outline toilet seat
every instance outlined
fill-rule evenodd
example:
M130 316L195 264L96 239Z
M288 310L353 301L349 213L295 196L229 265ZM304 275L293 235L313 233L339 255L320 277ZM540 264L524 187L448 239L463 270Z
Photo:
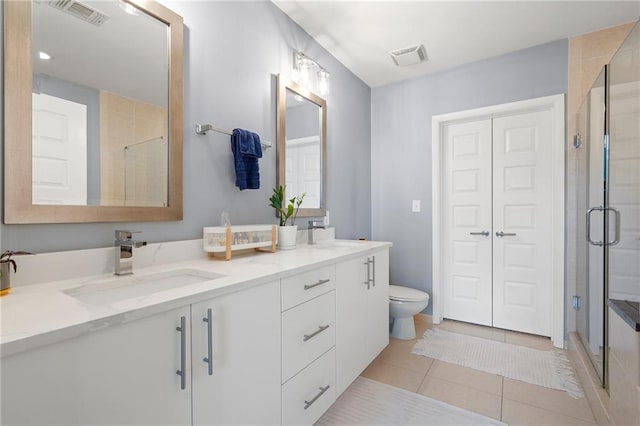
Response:
M429 296L428 294L419 290L407 287L400 286L394 285L389 285L389 296L390 300L409 302L416 301L421 301L428 300Z

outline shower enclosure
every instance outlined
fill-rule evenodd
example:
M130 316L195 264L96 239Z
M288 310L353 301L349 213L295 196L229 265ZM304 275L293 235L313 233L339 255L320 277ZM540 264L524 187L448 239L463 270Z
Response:
M575 251L577 290L571 301L576 313L576 329L603 386L607 387L607 304L609 299L640 301L640 27L637 23L610 63L602 71L586 97L577 117L573 144L575 151L573 168L575 173L577 210L567 220L576 220L577 228Z

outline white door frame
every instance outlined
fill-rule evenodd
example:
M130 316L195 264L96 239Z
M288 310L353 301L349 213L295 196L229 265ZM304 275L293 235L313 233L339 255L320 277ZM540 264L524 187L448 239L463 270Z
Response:
M552 198L552 269L552 331L551 339L555 347L564 348L565 281L564 283L565 263L565 98L562 94L545 97L440 115L432 116L432 262L433 322L437 324L442 320L442 305L443 287L441 276L443 257L440 256L443 225L441 217L442 168L441 145L442 130L444 125L458 122L473 121L549 109L552 113L552 174L551 179L553 191Z

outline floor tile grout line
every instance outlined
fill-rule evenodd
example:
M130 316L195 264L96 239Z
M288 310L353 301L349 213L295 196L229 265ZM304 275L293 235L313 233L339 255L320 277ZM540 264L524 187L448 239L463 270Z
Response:
M450 384L463 387L474 391L477 392L483 393L494 396L498 396L502 398L502 395L500 395L470 386L463 384L450 380L440 377L433 376L429 376L427 373L425 376L425 379L427 375L431 378L449 383Z
M577 417L551 409L538 406L525 402L517 400L511 398L507 398L503 397L503 403L505 399L513 402L521 404L544 411L557 415L559 415L586 422L589 424L595 424L595 417L592 422L583 418Z

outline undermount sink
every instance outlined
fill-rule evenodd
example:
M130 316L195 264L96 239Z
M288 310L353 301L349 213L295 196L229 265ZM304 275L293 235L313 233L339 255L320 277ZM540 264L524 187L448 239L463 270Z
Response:
M335 240L337 241L331 241L321 242L317 244L317 248L331 250L348 250L354 248L360 247L364 244L366 244L366 241L341 241Z
M83 302L93 304L106 304L149 295L163 291L224 277L224 275L192 269L178 269L154 274L140 275L132 275L102 280L67 289L62 292Z

